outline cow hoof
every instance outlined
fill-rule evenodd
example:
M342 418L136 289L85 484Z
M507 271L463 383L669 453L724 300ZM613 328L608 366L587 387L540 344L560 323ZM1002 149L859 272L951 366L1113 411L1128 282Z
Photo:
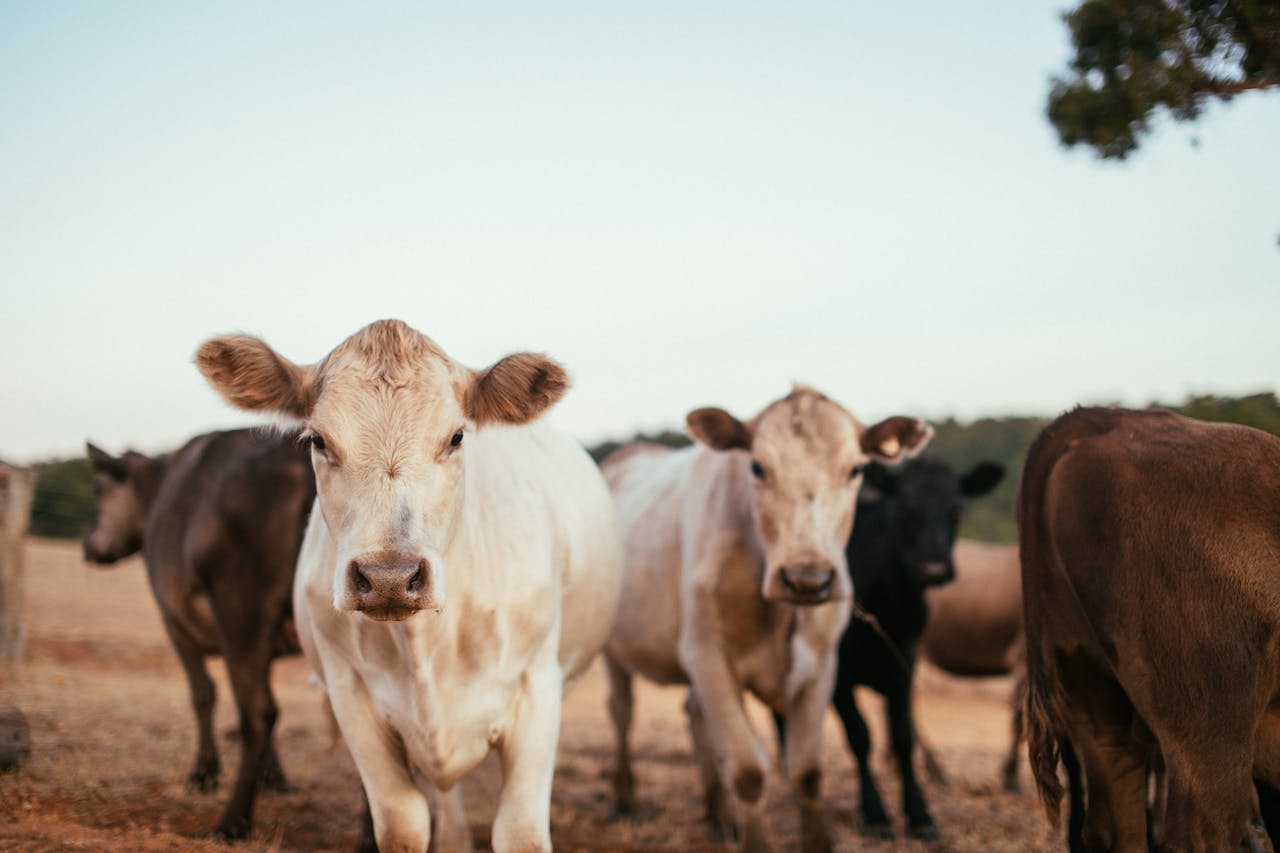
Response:
M916 826L909 827L908 832L909 836L915 839L928 842L941 841L941 835L935 824L929 823Z
M206 793L216 791L219 786L218 771L195 770L187 777L186 788L189 793L197 792Z
M871 838L879 840L893 840L895 836L892 827L887 823L868 823L864 825L863 831L865 835Z
M247 837L249 830L249 822L242 818L223 818L210 834L216 840L226 842L242 840Z
M616 802L609 806L608 815L609 820L613 821L633 818L635 814L635 808L633 803Z
M271 775L264 778L261 784L263 790L272 791L277 793L288 794L297 793L299 789L295 786L291 784L283 774Z
M737 844L739 839L736 826L713 821L710 830L710 837L712 842L716 844Z

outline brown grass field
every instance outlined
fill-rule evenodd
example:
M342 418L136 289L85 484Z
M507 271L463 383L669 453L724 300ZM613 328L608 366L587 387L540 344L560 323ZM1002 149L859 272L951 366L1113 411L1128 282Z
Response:
M29 656L25 666L0 670L0 706L16 705L27 715L33 755L19 771L0 776L0 850L224 851L229 848L201 837L215 823L234 777L238 754L234 706L221 662L213 663L220 696L215 720L223 758L222 790L208 794L187 794L183 784L194 756L196 735L185 680L165 637L138 558L104 571L85 565L75 543L30 540L27 547ZM640 805L636 819L609 820L608 809L613 737L607 714L604 679L595 671L566 698L551 816L553 842L562 851L703 851L731 849L710 843L701 816L701 791L682 712L683 691L639 683L634 738ZM856 777L835 716L829 714L826 733L825 794L837 850L1035 851L1059 849L1033 793L1003 794L996 784L997 768L1008 737L1008 680L960 681L926 670L920 676L919 726L933 740L953 777L950 789L926 788L932 811L945 840L936 844L874 842L860 835ZM357 839L360 807L359 781L343 745L332 745L318 695L308 684L306 662L297 657L277 662L273 675L281 716L275 732L283 765L297 792L259 797L251 839L233 848L248 851L349 851ZM477 847L485 850L499 776L490 761L463 783ZM795 849L799 820L779 775L770 780L768 809L778 849ZM886 758L878 769L886 804L901 822L896 775ZM879 702L871 695L859 695L878 745L884 742ZM764 712L753 706L758 731L772 739ZM1024 765L1023 788L1031 788Z

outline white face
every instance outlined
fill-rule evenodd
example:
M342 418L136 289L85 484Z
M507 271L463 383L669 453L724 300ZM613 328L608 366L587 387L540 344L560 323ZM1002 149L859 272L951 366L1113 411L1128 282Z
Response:
M785 403L771 407L756 422L750 452L756 527L766 556L762 592L765 599L812 603L853 596L846 564L845 549L851 530L857 491L861 481L860 467L867 459L858 446L856 421L831 401L801 398L797 403Z
M700 409L688 415L690 433L715 450L747 450L740 463L749 469L754 525L765 556L761 591L764 599L816 604L854 595L845 557L864 466L873 457L888 461L922 449L932 433L927 426L911 418L893 417L864 430L844 408L809 388L797 388L787 397L772 404L746 425L719 409Z
M569 383L561 367L543 356L516 353L479 372L452 362L433 342L397 320L375 322L351 337L317 366L300 367L280 357L259 339L232 335L206 342L197 354L197 364L212 384L232 403L246 409L279 413L303 424L315 471L319 509L337 549L333 589L334 607L341 610L359 611L378 621L402 620L421 610L438 610L446 605L447 571L444 559L464 508L467 436L488 423L522 424L533 420L562 395Z
M339 551L334 578L334 606L343 610L362 610L374 618L403 618L418 609L437 610L444 605L447 585L443 557L454 531L464 499L466 436L471 426L463 411L452 365L434 356L413 365L392 380L381 378L355 355L337 357L326 365L320 391L302 439L309 443L316 477L319 508ZM405 582L406 595L374 594L376 587L394 584L407 569L413 568Z

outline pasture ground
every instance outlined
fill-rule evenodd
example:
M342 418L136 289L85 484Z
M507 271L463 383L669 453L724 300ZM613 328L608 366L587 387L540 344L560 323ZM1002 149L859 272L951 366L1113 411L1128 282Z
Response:
M230 849L201 837L221 814L238 759L234 705L221 661L212 662L219 693L216 723L222 756L222 789L211 794L187 794L183 785L195 752L195 726L184 677L164 634L138 558L104 571L82 563L77 544L36 539L27 544L29 661L21 667L0 670L0 705L18 705L30 723L33 756L20 771L0 776L0 850L223 851ZM560 851L707 851L731 849L710 844L701 816L700 782L690 752L680 690L639 684L634 739L640 813L634 820L607 819L613 736L607 713L605 679L595 670L567 697L551 814L553 841ZM1008 680L961 681L926 670L920 678L919 725L932 739L953 775L950 789L926 789L944 840L938 844L874 842L860 835L856 778L834 713L826 721L825 792L837 849L877 851L1035 851L1059 849L1033 794L1024 761L1022 795L1001 794L994 780L1008 737ZM357 839L360 803L358 777L342 743L332 745L327 723L301 657L276 662L274 678L281 715L276 731L281 760L296 792L260 796L252 838L234 848L243 851L349 851ZM485 849L499 774L490 760L464 784L476 842ZM773 775L767 807L779 850L793 849L799 822L780 776ZM899 787L888 759L878 765L887 807L900 816ZM879 702L871 695L859 695L877 744L884 744ZM770 724L760 707L752 707L758 730L772 741Z

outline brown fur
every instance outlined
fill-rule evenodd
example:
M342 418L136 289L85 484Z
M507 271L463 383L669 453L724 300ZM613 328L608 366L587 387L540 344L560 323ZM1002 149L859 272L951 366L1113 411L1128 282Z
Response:
M109 564L142 548L150 584L170 639L186 672L199 728L200 747L187 784L201 790L216 786L220 765L212 730L214 690L203 661L206 655L223 654L241 715L242 755L235 788L215 832L225 838L243 838L250 826L258 786L286 787L271 739L277 712L268 677L272 657L299 651L291 617L291 593L295 562L316 489L306 453L293 438L261 430L240 430L199 435L170 457L155 459L131 452L119 459L90 446L90 455L98 476L118 480L101 486L133 490L138 510L127 517L101 518L85 542L86 559Z
M478 373L465 400L464 409L469 417L479 425L492 422L519 424L529 423L560 399L569 388L570 383L567 373L560 365L544 356L530 353L517 353L503 358L488 369Z
M909 454L926 443L932 433L931 428L917 419L904 416L893 416L867 428L860 438L863 451L871 455L893 458L905 451Z
M1240 426L1202 423L1165 412L1082 408L1060 418L1044 430L1029 451L1018 503L1027 647L1028 690L1026 712L1029 753L1038 788L1051 820L1056 822L1063 793L1056 769L1068 741L1082 762L1089 788L1083 841L1093 848L1146 850L1147 777L1161 760L1168 772L1168 801L1156 842L1172 849L1233 849L1249 835L1254 768L1268 750L1255 751L1266 708L1280 702L1280 439Z
M747 449L751 448L752 434L748 427L723 409L712 407L707 407L691 411L686 418L688 430L693 438L716 450Z
M261 339L245 335L229 335L206 341L197 351L195 362L202 373L217 387L223 390L229 402L240 408L252 411L279 411L297 418L307 418L315 402L316 394L313 369L296 365L278 355Z

